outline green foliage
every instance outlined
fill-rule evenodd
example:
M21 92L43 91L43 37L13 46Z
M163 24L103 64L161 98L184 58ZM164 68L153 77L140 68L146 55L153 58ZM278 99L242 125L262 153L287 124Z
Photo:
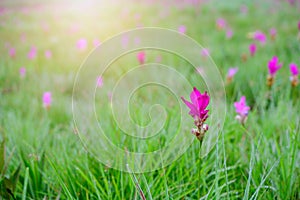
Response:
M285 2L261 1L243 1L243 5L248 5L248 14L242 14L239 10L242 3L238 1L226 2L215 0L202 4L198 7L190 6L180 7L172 5L163 13L162 4L123 3L110 5L109 1L105 1L106 5L88 4L78 1L63 3L56 1L47 2L44 6L36 1L7 1L0 2L0 6L9 10L1 16L0 23L1 52L0 69L0 199L139 199L139 187L148 199L295 199L299 199L300 171L300 159L299 154L300 144L299 85L295 88L290 87L288 63L294 62L300 66L299 60L300 46L297 37L297 25L299 18L299 3L292 7ZM135 27L141 23L145 26L155 26L176 29L182 24L187 27L187 35L211 50L211 56L225 79L228 68L236 66L240 68L231 83L226 85L227 111L224 125L216 144L208 155L199 160L199 146L196 140L180 158L170 165L153 172L141 174L124 173L102 164L84 148L76 132L73 121L71 104L73 84L77 69L86 57L89 51L79 53L75 47L78 38L85 37L90 41L88 49L92 49L91 41L96 38L102 41L122 31ZM146 150L153 151L168 143L172 138L168 133L178 130L171 124L179 122L179 117L191 117L186 113L180 114L180 109L176 106L176 97L171 95L166 97L160 93L149 94L146 88L141 88L130 101L129 109L135 122L144 126L150 121L148 109L153 103L168 102L166 110L168 117L158 139L154 137L135 146L132 138L123 135L113 118L105 118L103 126L114 143L121 148L128 147L131 151ZM186 61L182 61L180 57L164 52L147 51L147 61L153 62L157 55L162 55L162 64L172 66L194 82L198 74ZM276 27L278 34L275 42L268 39L265 46L259 46L255 57L249 57L248 45L254 41L247 38L248 33L259 29L267 33L270 27ZM111 64L116 67L107 72L110 77L122 76L128 67L137 65L136 56L133 52ZM251 109L245 126L240 125L235 119L233 102L239 99L244 94ZM278 73L273 86L270 91L266 85L267 61L276 54L284 65ZM224 31L216 31L215 22L218 17L224 17L234 32L233 39L226 39ZM44 91L51 91L53 95L53 104L48 112L43 108L41 99ZM110 112L110 106L101 104L103 96L95 96L98 113L106 114ZM30 61L26 57L31 44L38 46L38 59ZM17 50L16 57L10 58L4 45L7 42ZM20 79L18 69L24 65L27 70L26 78ZM43 56L46 49L51 49L53 56L49 61ZM70 33L69 29L78 24L80 32ZM49 27L48 31L42 30L41 25L45 22ZM26 42L18 41L23 32L26 36ZM242 61L241 54L247 54L247 61ZM199 169L201 174L200 185L198 178ZM199 88L203 83L194 83Z

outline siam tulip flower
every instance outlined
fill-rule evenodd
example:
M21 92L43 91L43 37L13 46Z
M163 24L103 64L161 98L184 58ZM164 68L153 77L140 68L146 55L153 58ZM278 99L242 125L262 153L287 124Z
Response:
M238 71L238 68L236 67L234 68L229 68L227 75L227 83L230 83L232 80L234 76Z
M144 51L140 51L137 55L137 58L139 62L141 65L145 63L145 57L146 55Z
M157 56L155 61L158 63L160 63L162 61L162 57L163 56L159 55Z
M220 19L217 19L216 24L218 30L221 30L225 29L226 25L226 20L222 18L218 18Z
M194 86L192 93L190 94L190 98L191 102L188 101L182 97L181 98L190 110L189 113L194 119L194 124L196 125L197 129L193 129L192 132L197 138L201 143L203 140L204 135L208 129L208 125L203 123L207 120L209 110L207 110L207 107L209 103L210 99L209 95L205 91L202 95Z
M232 29L228 28L226 32L226 37L227 39L231 39L233 35L233 33Z
M201 55L204 57L208 57L210 54L208 49L204 48L203 48L201 52Z
M184 25L180 25L178 28L178 32L181 34L185 34L186 32L186 27Z
M256 31L255 33L254 31L253 39L259 41L263 46L266 42L266 37L264 33L260 31Z
M126 35L124 35L121 40L121 44L123 49L127 48L129 41L129 37Z
M276 72L282 67L282 63L278 63L278 57L274 56L268 63L268 67L270 75L275 76Z
M290 78L291 83L293 87L296 87L298 84L298 80L299 70L296 64L295 63L291 63L290 65L290 69L292 76Z
M32 60L36 58L37 54L37 50L35 46L32 46L28 54L28 59Z
M268 66L269 74L267 78L267 84L270 88L273 84L274 80L274 78L278 70L282 67L282 63L278 63L278 59L275 55L268 63Z
M141 41L139 37L135 37L137 38L134 38L134 43L137 45L139 45Z
M249 47L250 55L253 56L255 55L256 51L257 47L256 49L256 44L254 43L250 44Z
M247 106L246 101L246 97L244 96L242 96L240 100L240 101L234 103L234 106L236 110L237 115L236 118L243 126L245 122L246 122L248 114L248 111L251 109L249 108L251 107Z
M97 79L97 87L101 88L103 85L103 80L102 76L98 76Z
M94 47L96 47L100 45L101 44L100 40L96 39L94 39L93 42Z
M47 111L50 107L52 103L52 96L51 92L44 92L42 100L43 100L43 107L47 109Z
M112 102L113 93L112 92L108 92L107 95L110 102Z
M196 68L196 72L202 76L204 77L205 75L204 67L200 66Z
M9 56L12 58L14 58L16 54L16 52L15 48L11 47L9 50Z
M248 7L246 5L242 5L240 8L240 12L244 14L247 14L248 10Z
M25 67L21 67L19 70L20 77L23 78L25 77L26 73L26 68Z
M275 28L271 28L269 32L272 40L274 41L276 37L277 33L277 32Z
M22 33L20 37L21 42L25 43L24 42L26 41L26 37L25 33Z
M78 40L76 45L79 50L82 51L86 50L87 46L87 40L84 38L82 38Z
M52 52L50 50L46 50L45 52L45 56L48 60L49 59L52 57Z

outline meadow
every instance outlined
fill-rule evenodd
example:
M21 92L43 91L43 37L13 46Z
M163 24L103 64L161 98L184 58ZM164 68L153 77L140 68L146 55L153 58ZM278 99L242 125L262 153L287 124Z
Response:
M187 0L183 1L128 0L120 1L69 1L5 0L0 2L0 175L0 199L246 199L300 199L300 114L300 87L297 81L300 64L300 2L272 0L258 1ZM96 80L89 77L98 73L91 70L81 82L83 95L74 95L78 70L87 63L94 52L113 36L132 29L144 27L156 27L174 30L193 39L203 47L198 53L194 60L200 60L203 66L194 66L179 56L169 52L150 49L133 51L114 61L103 76ZM161 156L177 158L165 164L154 159L138 165L138 169L117 170L124 156L113 150L107 150L102 145L105 138L126 152L154 152L172 143L174 136L184 137L175 144L185 146L186 139L194 138L182 154L175 148ZM209 116L206 123L210 127L205 133L202 147L191 132L195 126L187 108L180 98L182 96L188 100L194 86L203 94L206 89L210 95ZM190 87L181 86L179 76L155 68L139 67L133 76L126 77L132 68L146 63L161 63L175 70L190 83ZM88 135L79 132L85 129L87 133L95 131L84 114L91 111L96 113L106 136ZM214 91L205 86L205 65L214 66L218 73L213 77L206 77L223 85ZM171 88L178 88L176 93L158 84L134 88L140 81L152 78L164 82ZM111 52L117 51L127 45L140 43L139 38L123 38L122 42L112 47ZM96 106L86 102L84 90L92 82L95 93L92 100ZM128 133L123 130L134 130L135 126L130 126L128 119L142 128L151 122L157 133L152 135L151 127L144 132L139 129ZM120 163L102 162L114 156ZM74 114L74 105L82 105L80 112ZM220 124L215 114L222 110ZM158 104L166 109L161 113ZM210 136L216 136L213 142L209 141ZM240 100L244 95L246 106ZM113 91L119 80L120 87ZM130 117L123 115L128 109ZM82 123L76 124L74 117ZM140 170L145 165L147 170Z

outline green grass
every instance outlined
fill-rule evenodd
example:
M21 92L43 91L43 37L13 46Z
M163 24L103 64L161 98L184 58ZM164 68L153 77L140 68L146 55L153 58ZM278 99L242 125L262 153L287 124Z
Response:
M89 4L78 1L61 3L54 1L42 4L36 1L2 1L0 7L7 8L7 12L0 16L0 54L0 121L1 141L5 140L5 150L7 169L0 177L1 191L0 199L13 199L6 191L5 177L12 180L20 164L21 170L13 193L16 199L141 199L139 187L148 199L300 199L299 187L300 105L299 85L293 91L290 85L288 64L294 62L299 65L300 43L297 39L300 4L292 7L287 2L257 1L243 1L248 7L248 14L241 14L239 10L242 3L232 1L231 3L214 0L203 4L198 9L191 6L180 7L172 4L166 17L162 17L163 8L161 4L133 3L110 3L101 7L100 3ZM226 86L226 101L227 109L224 126L218 133L219 137L209 154L199 160L199 146L196 140L182 156L170 165L155 171L139 174L121 172L102 164L85 149L77 135L72 113L72 94L74 78L79 67L88 55L88 51L80 52L75 48L76 42L81 37L87 38L89 42L88 50L92 50L92 42L96 37L102 41L120 32L131 28L135 28L138 24L176 29L183 23L187 28L187 34L202 45L210 49L211 55L224 79L229 67L238 66L239 70L231 84ZM129 105L134 122L145 126L150 120L148 113L150 106L159 102L166 107L167 120L158 136L145 141L140 141L124 135L110 114L110 106L101 103L111 89L105 89L103 95L96 96L97 104L97 113L102 116L110 116L102 120L108 137L118 146L133 151L153 151L170 142L172 135L179 128L180 117L190 118L186 112L181 115L177 97L154 85L149 91L143 87L133 95ZM163 55L162 63L177 69L197 87L202 87L202 83L197 82L196 73L188 63L179 57L165 52L147 51L147 61L154 61L157 55ZM116 61L108 73L108 82L114 83L115 79L125 73L130 67L138 65L134 52ZM272 90L271 104L267 100L268 89L266 85L267 63L276 54L284 65L278 73ZM247 38L247 34L256 30L262 30L269 36L265 46L258 45L257 54L243 62L240 57L244 53L248 55L248 45L254 41ZM245 128L235 120L235 111L233 105L244 94L248 103L252 107ZM234 32L233 39L225 39L225 31L216 31L215 22L218 17L224 17ZM52 91L53 103L50 110L46 111L42 106L42 95L44 91ZM38 48L38 58L32 61L27 59L27 53L33 44ZM5 46L7 42L16 49L16 57L11 59ZM276 27L278 34L276 40L271 42L268 32L271 27ZM25 79L20 79L18 69L25 65L27 72ZM53 56L49 61L43 55L45 49L51 49ZM74 24L78 24L80 31L72 34L68 31ZM41 26L45 22L50 27L46 33ZM22 33L26 34L26 42L19 41ZM183 127L187 132L194 126L191 122L190 127ZM20 11L25 8L29 10L27 14ZM200 170L200 185L197 177ZM136 18L136 14L140 14L140 21ZM209 121L210 127L215 122Z

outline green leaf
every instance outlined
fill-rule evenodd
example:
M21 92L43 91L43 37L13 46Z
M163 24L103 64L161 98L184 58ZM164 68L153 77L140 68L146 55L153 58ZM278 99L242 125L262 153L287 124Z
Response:
M18 181L21 169L21 164L19 164L18 168L16 170L13 174L11 178L12 186L12 187L11 191L14 192Z
M5 141L4 134L2 130L2 128L0 128L0 171L2 176L3 176L5 172L4 173L5 157Z

